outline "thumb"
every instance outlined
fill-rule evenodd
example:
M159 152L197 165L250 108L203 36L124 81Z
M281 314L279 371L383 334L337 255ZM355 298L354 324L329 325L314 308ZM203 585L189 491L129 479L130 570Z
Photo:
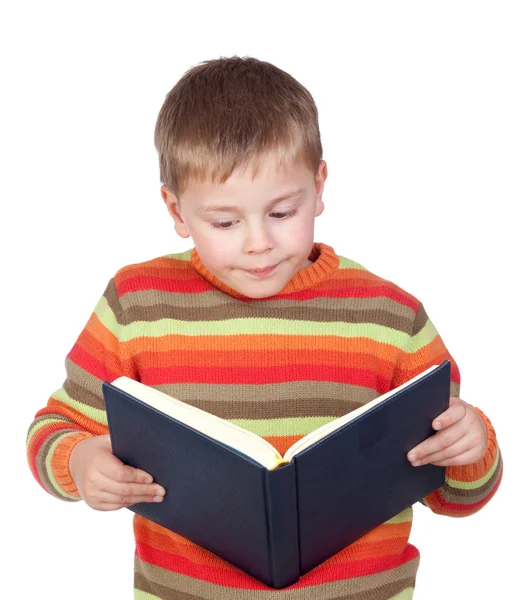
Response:
M117 456L112 455L114 460L111 466L113 471L111 479L112 478L125 483L152 483L153 479L151 475L141 469L130 466L125 464L116 457Z

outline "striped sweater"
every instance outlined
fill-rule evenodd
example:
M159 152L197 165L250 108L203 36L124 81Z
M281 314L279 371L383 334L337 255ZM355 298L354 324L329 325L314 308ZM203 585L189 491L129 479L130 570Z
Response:
M451 396L459 395L459 371L419 300L349 259L337 255L331 246L315 242L310 257L312 264L298 272L279 294L266 299L251 299L229 288L206 269L195 249L122 268L110 282L66 360L67 379L36 415L27 437L28 460L35 479L50 493L63 500L76 501L80 496L67 468L70 452L79 439L108 432L101 385L125 374L260 435L274 445L281 454L303 435L396 387L433 364L451 359ZM321 564L287 589L273 590L203 548L135 514L135 600L218 600L222 599L249 600L404 600L412 597L420 552L408 542L412 521L412 508L408 508ZM495 493L501 478L502 464L493 426L478 409L488 428L488 451L477 464L446 468L446 484L421 501L436 513L452 516L468 516L483 507Z

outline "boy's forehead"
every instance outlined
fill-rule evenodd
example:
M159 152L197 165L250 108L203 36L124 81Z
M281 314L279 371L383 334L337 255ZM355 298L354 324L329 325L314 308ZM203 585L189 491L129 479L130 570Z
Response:
M229 204L217 204L213 203L209 204L206 203L198 206L197 211L202 213L217 212L232 212L240 209L241 206ZM307 190L301 187L292 190L281 195L267 200L267 207L274 205L285 200L296 198L302 195Z
M218 209L222 210L233 208L232 203L227 201L233 198L233 204L238 203L246 191L250 199L256 198L274 204L303 194L314 182L314 176L305 164L281 165L265 163L260 165L256 172L251 168L238 168L223 182L213 181L209 178L188 181L183 195L197 203L197 211L206 212Z

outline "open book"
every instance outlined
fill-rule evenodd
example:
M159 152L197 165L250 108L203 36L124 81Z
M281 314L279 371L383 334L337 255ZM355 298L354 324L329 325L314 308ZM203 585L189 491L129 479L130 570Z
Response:
M129 509L204 547L274 588L287 587L302 575L369 531L444 484L445 468L432 465L412 467L405 456L409 450L434 433L430 423L449 406L450 363L446 360L442 365L433 366L404 384L301 438L282 456L264 439L238 426L126 377L102 383L113 453L125 463L145 470L168 491L162 503L137 503Z
M384 394L353 411L324 425L301 438L288 449L282 458L279 453L271 444L259 436L219 417L174 398L158 390L126 377L120 377L113 381L112 385L124 391L155 409L244 454L249 456L270 470L274 469L291 461L295 455L359 416L375 407L433 370L437 366L433 366L402 385Z

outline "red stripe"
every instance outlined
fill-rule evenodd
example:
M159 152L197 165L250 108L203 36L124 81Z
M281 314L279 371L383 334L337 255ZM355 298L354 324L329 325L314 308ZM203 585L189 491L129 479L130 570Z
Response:
M175 366L167 368L144 369L140 371L140 381L147 385L157 385L174 381L178 383L245 384L262 384L288 382L303 380L323 381L345 383L366 387L382 393L390 389L392 379L374 371L316 364L308 365L299 364L297 365L285 364L281 366L241 368L234 366L227 368L223 366L216 367L204 366Z
M301 301L318 298L363 298L386 297L412 309L416 310L418 306L417 300L388 285L377 285L362 289L357 285L350 285L348 281L338 280L338 288L332 289L306 289L286 294L275 295L272 299L290 300ZM130 277L118 283L118 290L120 297L127 293L151 290L157 290L174 293L193 294L209 291L214 291L215 287L203 279L197 276L190 279L167 279L159 277L141 276ZM264 300L244 297L245 302L260 302Z
M503 473L502 467L496 483L489 493L480 501L470 504L452 503L446 501L437 489L433 494L437 501L439 506L443 510L443 514L450 516L455 516L464 517L473 514L481 509L484 505L488 503L496 492L502 479Z
M166 279L158 277L148 276L137 276L135 277L130 277L118 283L118 292L121 298L125 293L144 291L153 289L168 292L173 292L187 294L199 293L215 288L199 276L189 279L184 279L180 280L174 279Z
M234 588L253 590L271 590L273 589L233 566L228 569L219 568L193 563L186 558L173 555L151 547L143 543L137 542L136 549L136 554L140 560L170 571L218 585ZM413 546L408 544L401 555L356 561L352 561L341 564L331 564L323 567L319 566L304 576L296 583L284 589L291 590L336 581L369 575L395 568L419 556L419 551Z
M89 373L103 381L112 381L121 375L119 372L110 372L105 364L87 352L77 343L76 343L68 355L68 358L72 360L75 364Z
M305 300L319 298L357 298L361 299L380 297L386 297L412 309L417 311L418 305L418 301L388 286L382 285L368 288L351 287L343 286L336 289L308 289L288 294L277 296L278 298L286 300ZM256 301L263 301L261 299Z

